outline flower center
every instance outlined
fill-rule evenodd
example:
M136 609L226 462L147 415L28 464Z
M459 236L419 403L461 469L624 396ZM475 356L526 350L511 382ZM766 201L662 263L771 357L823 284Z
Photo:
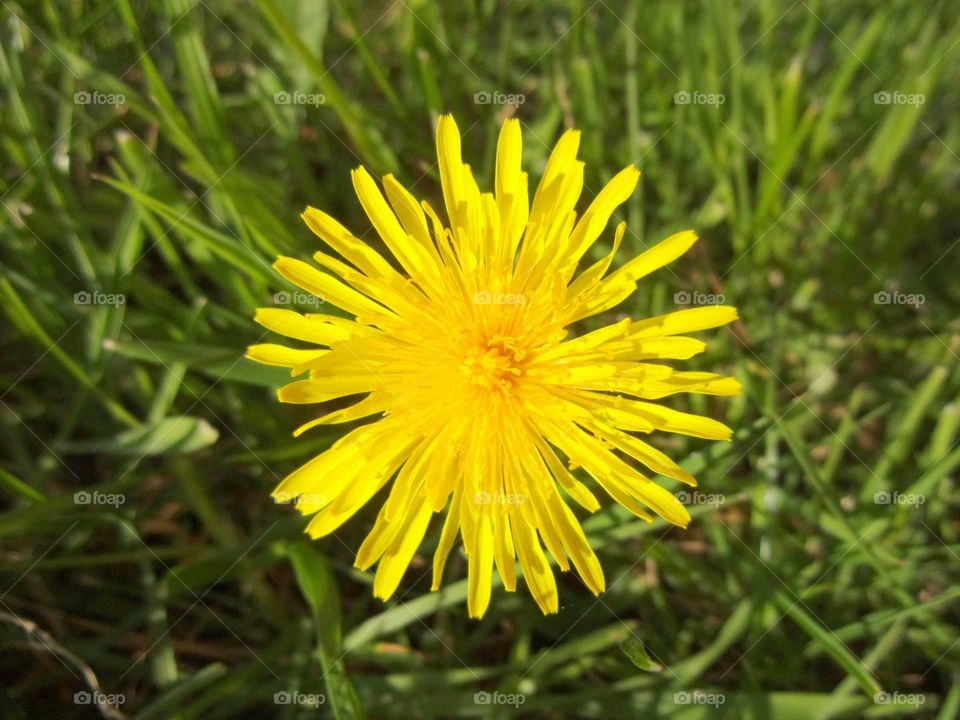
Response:
M510 393L518 379L523 375L523 362L527 355L526 350L512 337L500 335L493 335L489 339L480 341L469 346L465 354L462 367L471 384L490 391L498 390L504 393Z

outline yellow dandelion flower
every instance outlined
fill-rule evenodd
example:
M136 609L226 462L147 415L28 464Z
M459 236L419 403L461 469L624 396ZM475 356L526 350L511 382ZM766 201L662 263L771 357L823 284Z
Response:
M505 122L498 141L494 193L482 193L461 156L461 138L452 116L443 116L437 127L438 161L448 225L427 202L420 203L390 174L383 179L383 192L363 166L352 172L353 186L368 217L396 261L391 262L322 211L308 207L301 217L339 257L317 251L316 264L280 257L274 267L293 284L343 309L355 319L272 308L258 310L255 320L272 331L307 344L307 349L260 343L249 348L248 358L290 368L296 380L278 390L280 402L316 404L355 395L356 404L324 414L294 431L297 436L313 426L369 419L283 480L273 495L297 499L296 507L311 518L306 530L315 539L335 531L386 486L390 487L374 525L357 553L356 566L365 570L378 563L373 594L384 600L393 594L435 515L445 513L433 564L433 590L439 587L445 562L459 534L468 560L468 611L480 618L489 606L494 565L508 591L516 590L516 561L531 592L544 614L558 610L558 591L547 553L563 571L574 567L593 594L605 590L603 571L566 499L593 513L600 505L592 490L570 471L581 467L607 494L637 516L652 521L653 514L685 527L691 516L673 494L636 469L633 459L653 472L694 486L695 480L666 455L638 437L658 430L717 440L729 440L731 429L717 421L650 402L680 392L733 395L741 389L736 379L703 372L681 372L657 361L687 359L705 349L705 343L684 334L717 327L738 317L732 306L697 307L643 320L626 319L573 338L570 324L613 308L635 291L637 281L680 256L698 239L692 231L679 232L608 273L626 228L619 223L608 255L576 273L615 211L634 191L640 172L632 165L617 173L579 218L574 210L583 186L583 162L577 160L579 132L568 130L553 149L531 204L526 174L521 168L521 129L517 119Z

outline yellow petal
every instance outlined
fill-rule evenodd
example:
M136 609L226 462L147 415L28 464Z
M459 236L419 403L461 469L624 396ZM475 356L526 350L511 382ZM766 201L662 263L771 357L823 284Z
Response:
M372 277L388 277L392 275L400 278L398 274L383 257L367 244L355 237L334 218L313 207L306 207L301 217L314 233L361 271Z
M462 201L463 193L461 171L462 162L461 157L461 141L456 122L451 115L441 115L438 120L436 141L438 156L438 161L445 204L451 223L455 222L458 206Z
M552 521L558 528L564 548L569 555L580 575L588 587L595 595L599 595L605 588L605 583L602 568L599 561L588 542L582 528L570 509L552 488L546 495Z
M569 423L548 423L546 427L551 442L559 447L572 461L582 465L612 496L617 497L618 491L623 491L669 521L684 527L689 523L690 517L684 506L670 493L635 470L608 450L599 440Z
M713 419L676 410L656 404L639 401L625 401L623 405L618 407L631 410L637 415L647 420L657 428L667 431L706 439L719 440L730 440L732 436L732 430L722 423Z
M516 550L525 580L536 602L544 614L552 614L558 611L558 594L555 578L537 538L535 530L519 519L512 526Z
M553 476L570 496L583 507L590 512L594 512L600 508L599 502L586 486L574 477L563 465L552 450L541 440L539 444L540 452Z
M608 254L589 268L581 273L567 288L567 298L574 298L593 286L605 275L622 243L627 226L625 222L621 222L617 226L612 247Z
M392 175L388 174L383 179L385 191L390 204L407 234L415 239L430 255L438 267L441 263L439 256L431 238L425 214L415 197Z
M345 340L358 334L369 333L370 329L352 321L336 318L339 322L332 322L326 319L330 316L314 315L303 315L292 310L273 308L261 308L256 311L254 320L269 330L291 338L321 345L329 345L334 342Z
M358 511L377 492L390 480L409 452L412 442L401 436L390 440L380 452L374 455L365 463L347 472L347 481L335 480L339 490L334 501L319 511L307 526L306 531L314 538L322 537L333 532Z
M359 402L349 407L336 410L306 423L297 428L293 433L294 437L298 437L308 430L319 425L343 423L359 419L388 409L395 404L396 398L389 393L372 393Z
M635 291L637 280L673 261L688 250L699 238L691 231L685 231L669 237L627 263L604 280L598 283L575 301L567 318L568 322L590 316L614 307Z
M287 501L302 495L311 495L319 508L328 505L349 484L357 473L374 473L378 467L403 457L413 442L400 432L401 426L394 420L384 420L359 427L345 435L330 448L288 475L273 492L275 499ZM317 507L311 509L304 505L303 510L315 512Z
M329 351L321 349L297 349L275 344L265 343L248 346L246 357L259 363L292 368L317 358Z
M477 618L482 617L489 604L491 593L491 577L494 554L494 543L492 521L489 513L481 513L477 519L474 531L475 535L472 543L474 550L469 559L468 578L468 612L470 617Z
M514 256L526 226L529 209L528 204L528 183L527 174L521 170L522 141L520 121L516 119L508 119L502 126L497 148L495 187L500 219L500 257L502 261L513 262Z
M393 315L387 308L375 302L331 276L300 260L280 256L274 264L274 268L283 276L299 287L359 317L363 316L374 317Z
M633 282L668 264L682 255L698 240L698 236L693 232L688 230L672 235L627 263L613 274L610 280L616 280L622 278Z
M460 505L462 492L460 487L458 487L451 500L443 527L440 540L434 555L433 567L432 591L440 589L444 566L459 531Z
M432 514L429 504L423 496L410 505L401 524L402 530L379 562L374 583L374 596L386 600L394 593L416 550L422 541Z
M633 322L630 328L629 335L636 338L674 335L703 330L721 326L737 319L738 315L735 307L719 306L706 306L686 309L651 318Z
M708 373L690 372L691 373L675 372L667 378L646 383L643 392L638 396L647 399L658 399L681 392L724 396L738 395L742 390L742 386L735 378Z
M639 439L601 423L595 423L587 429L593 431L615 447L637 460L653 471L680 481L692 486L696 486L696 481L692 475L685 471L665 454Z
M412 279L427 288L437 278L437 268L426 246L418 243L406 232L389 206L370 174L362 166L353 171L352 175L355 191L366 213L380 236Z
M606 227L613 212L633 194L641 173L635 166L631 165L621 171L609 181L595 198L574 229L569 241L569 250L563 260L560 271L566 279L570 277L584 254L594 243Z
M510 525L510 516L506 513L496 513L492 515L494 526L493 531L494 535L495 551L494 555L497 569L503 582L504 588L509 592L515 592L516 585L515 553Z
M347 395L368 392L375 388L374 381L368 376L356 376L354 377L327 377L320 379L315 379L296 381L280 388L277 393L278 399L282 402L294 404L307 404L324 402Z
M547 220L546 214L549 208L556 207L556 202L564 176L569 173L577 162L576 158L580 139L580 131L570 129L563 134L556 144L548 160L542 177L534 197L530 213L530 222L541 225Z

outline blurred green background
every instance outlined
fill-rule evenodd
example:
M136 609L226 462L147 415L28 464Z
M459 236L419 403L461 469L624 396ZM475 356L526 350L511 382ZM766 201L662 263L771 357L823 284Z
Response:
M945 1L799 2L428 1L2 0L0 121L2 222L0 401L0 705L3 717L268 718L328 717L763 718L957 717L960 700L960 518L956 489L960 426L957 302L960 229L960 6ZM670 405L723 417L737 431L733 443L654 438L701 481L689 530L650 525L608 506L584 522L606 572L608 591L597 600L567 573L560 576L561 612L545 619L527 593L497 589L483 621L466 619L464 558L452 556L443 592L429 594L428 559L440 529L433 527L393 601L371 598L372 576L351 568L375 507L323 542L308 543L293 508L272 503L268 493L286 473L333 442L336 428L290 438L311 410L277 404L273 390L287 375L241 360L246 344L271 340L250 320L255 307L283 301L289 288L269 267L277 253L307 258L319 244L297 216L309 202L376 243L349 184L349 170L362 163L378 174L391 172L436 207L441 196L433 146L434 123L441 112L454 112L480 187L491 189L496 135L503 117L520 117L532 183L564 127L581 128L588 200L614 172L633 161L644 171L640 189L620 212L630 227L617 263L676 230L694 227L704 239L686 257L647 280L621 311L638 318L718 295L740 309L742 323L705 335L710 349L684 368L734 372L746 387L738 399L671 398ZM594 250L609 248L611 228Z

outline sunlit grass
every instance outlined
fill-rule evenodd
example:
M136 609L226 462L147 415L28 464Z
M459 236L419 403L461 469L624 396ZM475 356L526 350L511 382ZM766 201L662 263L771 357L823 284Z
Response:
M4 712L12 717L90 717L91 707L73 703L77 691L124 696L120 712L138 718L315 717L316 711L274 700L323 695L322 716L417 717L504 716L857 718L868 714L952 718L958 710L960 536L954 478L959 456L957 285L960 129L956 75L960 16L949 4L885 3L398 3L51 2L3 4L1 60L0 307L3 313L0 607ZM241 359L245 346L265 340L250 320L254 309L294 290L269 268L276 254L307 258L318 248L297 215L308 204L330 211L359 236L374 237L345 178L361 162L377 175L392 172L419 197L441 198L432 148L436 119L444 110L457 113L467 157L482 187L491 187L496 132L511 112L523 122L526 167L538 178L550 146L568 125L583 129L587 199L629 161L643 170L640 187L619 217L629 223L620 262L670 233L693 226L703 238L689 256L644 283L624 311L639 318L718 298L738 307L742 322L718 334L692 368L734 374L746 389L719 412L737 432L731 444L656 438L701 484L686 500L694 520L685 532L608 508L581 520L607 572L607 590L599 600L564 573L560 614L545 619L528 598L498 589L484 621L467 620L465 579L429 594L429 557L440 531L433 526L393 602L371 600L372 577L351 568L373 511L319 544L302 539L303 519L268 497L279 478L336 439L337 430L317 430L295 441L288 432L313 415L275 403L274 390L288 375ZM713 398L672 405L711 415Z

